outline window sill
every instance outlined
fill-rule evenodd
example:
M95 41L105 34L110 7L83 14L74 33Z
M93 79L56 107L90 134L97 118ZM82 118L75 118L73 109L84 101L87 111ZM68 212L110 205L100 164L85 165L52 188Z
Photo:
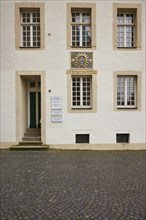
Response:
M117 49L137 49L137 47L117 47Z
M21 46L18 48L23 49L41 49L41 47L23 47Z
M138 108L136 107L117 107L117 110L138 110Z
M92 107L82 108L84 107L73 107L70 109L75 110L92 110Z

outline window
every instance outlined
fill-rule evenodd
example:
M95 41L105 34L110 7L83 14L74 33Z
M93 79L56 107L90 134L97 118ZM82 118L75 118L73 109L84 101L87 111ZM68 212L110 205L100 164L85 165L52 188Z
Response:
M89 76L72 76L72 107L75 108L91 108L91 77Z
M35 88L35 81L33 82L34 81L30 81L30 88Z
M89 134L76 134L76 143L89 143Z
M134 47L135 45L135 17L134 13L128 12L118 12L117 17L117 46L120 47Z
M118 76L117 79L117 107L136 107L136 76Z
M69 49L74 48L78 48L95 49L96 45L96 4L92 3L91 4L87 3L67 3L67 48Z
M128 137L131 135L127 134L116 134L116 142L119 143L129 143L130 139L129 141L130 138Z
M85 12L77 11L72 11L72 24L71 22L72 30L72 46L75 47L91 47L91 18L90 11L83 11Z
M118 72L114 72L114 109L117 110L140 110L141 106L141 73L136 71L116 71Z
M123 3L114 3L113 6L113 43L114 49L123 49L127 48L129 49L133 48L137 49L141 49L141 4Z
M44 40L45 35L45 31L44 24L45 24L44 19L44 3L16 3L15 6L15 40L16 48L17 50L28 49L44 49L44 45L45 39Z
M97 104L97 72L93 70L75 70L72 69L67 71L67 102L68 112L75 113L91 113L96 112Z
M21 11L21 46L24 47L40 47L40 14L39 10L35 10L31 12L32 11L23 10L25 11Z

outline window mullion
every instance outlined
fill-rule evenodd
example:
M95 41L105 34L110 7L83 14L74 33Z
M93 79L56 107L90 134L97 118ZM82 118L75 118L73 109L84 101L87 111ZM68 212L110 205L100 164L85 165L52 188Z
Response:
M125 79L125 104L127 107L127 103L128 99L127 101L128 97L128 93L127 95L128 91L127 85L128 87L127 80L127 76Z
M81 77L80 80L80 104L82 108L83 105L83 77Z
M82 48L82 24L81 26L82 22L82 12L80 12L80 45Z
M124 47L128 46L126 44L126 27L127 29L126 22L126 14L124 12Z
M82 48L82 25L80 25L80 45Z
M126 27L128 26L124 25L124 47L128 46L126 44Z
M23 46L23 25L21 25L21 46Z
M137 88L136 84L137 84L136 78L135 76L134 85L134 104L136 107L137 103L137 94L136 96L137 92Z
M30 46L33 46L33 15L34 14L30 13Z

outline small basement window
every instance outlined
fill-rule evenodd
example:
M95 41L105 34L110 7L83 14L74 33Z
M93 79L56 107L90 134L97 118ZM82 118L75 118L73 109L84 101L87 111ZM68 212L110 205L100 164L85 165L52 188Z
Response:
M116 142L119 143L129 143L130 139L129 140L130 135L128 134L116 134Z
M76 143L89 143L89 134L76 134Z

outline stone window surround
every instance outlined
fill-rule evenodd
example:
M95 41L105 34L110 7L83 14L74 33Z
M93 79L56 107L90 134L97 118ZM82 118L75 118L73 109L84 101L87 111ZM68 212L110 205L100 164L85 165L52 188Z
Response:
M96 85L97 79L97 71L93 70L67 70L67 107L68 113L96 113L97 111L97 83ZM92 78L92 98L91 104L92 102L92 107L88 109L84 108L76 109L71 107L72 105L71 92L72 90L71 85L72 87L71 79L72 81L72 76L76 76L74 75L83 76L91 76Z
M45 28L44 24L45 24L44 20L45 16L44 11L45 13L44 7L44 3L16 3L15 6L15 44L16 50L37 50L44 49L45 47ZM21 13L20 15L21 9L30 9L28 10L35 9L40 9L40 23L41 31L40 35L41 41L40 46L39 48L31 47L32 48L26 47L21 47Z
M85 49L88 50L92 50L90 49L95 50L96 48L96 3L67 3L67 49L74 49L81 50L79 49L83 50ZM71 15L72 9L77 9L81 10L86 9L91 9L91 37L92 41L91 46L90 48L84 47L86 48L82 47L72 47L71 44Z
M140 111L141 109L141 72L133 71L117 71L113 73L113 91L114 95L113 93L114 101L113 99L114 107L114 111ZM117 76L135 76L137 77L136 92L136 108L129 108L131 107L122 108L118 107L117 109Z
M116 50L129 50L127 51L136 50L141 50L141 4L131 3L113 3L113 49ZM135 45L135 47L127 48L117 48L117 13L118 9L122 10L123 11L131 10L132 11L136 11L136 16L135 20L136 24L135 28L136 28Z

